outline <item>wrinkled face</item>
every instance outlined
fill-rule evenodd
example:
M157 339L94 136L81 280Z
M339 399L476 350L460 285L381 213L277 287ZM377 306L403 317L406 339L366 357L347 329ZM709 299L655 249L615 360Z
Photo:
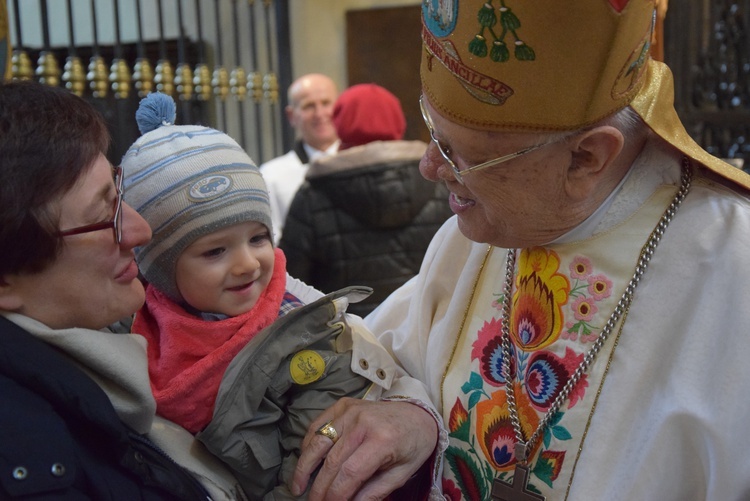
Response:
M577 214L566 192L566 176L573 157L567 141L558 141L506 162L463 175L464 184L459 183L435 143L431 142L420 164L420 171L425 178L435 181L444 181L450 191L449 202L452 209L458 216L458 224L463 234L471 240L509 248L544 244L553 240L575 226ZM460 171L487 161L513 153L546 141L537 134L490 133L467 128L456 124L440 116L425 98L424 105L431 118L435 136Z
M264 224L256 222L246 222L223 228L198 239L185 249L178 259L176 265L176 284L181 295L188 304L199 311L235 316L247 312L254 306L269 283L273 273L275 258L271 236Z
M52 328L59 329L74 327L100 329L132 314L142 305L145 297L143 287L138 278L138 269L134 259L134 247L146 244L151 238L150 227L128 204L122 203L122 239L118 246L115 240L112 228L61 237L65 240L62 252L52 265L37 273L10 276L5 278L11 286L17 305L12 310L35 319ZM116 194L111 163L101 153L90 169L86 170L77 184L62 197L57 205L60 215L59 229L63 230L112 220L114 216Z
M337 90L333 81L325 77L315 75L295 83L291 93L292 98L287 109L288 118L292 126L303 141L317 149L324 150L334 143L337 139L336 131L332 121L333 110L337 95Z

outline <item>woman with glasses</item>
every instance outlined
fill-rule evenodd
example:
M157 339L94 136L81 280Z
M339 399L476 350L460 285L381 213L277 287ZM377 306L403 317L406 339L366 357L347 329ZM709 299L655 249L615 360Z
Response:
M432 141L420 163L421 175L449 188L448 203L456 216L444 224L430 244L418 276L395 292L364 321L409 373L424 383L442 418L442 434L415 446L409 425L401 433L389 424L409 421L393 414L388 424L370 418L373 409L353 404L326 410L340 436L333 447L312 435L297 467L299 482L325 457L310 499L350 496L352 492L384 493L420 468L424 449L437 452L438 460L426 464L433 475L431 496L457 500L750 500L750 456L742 436L750 410L750 310L745 303L750 294L750 176L708 154L690 138L674 110L672 72L649 56L656 11L654 0L502 1L458 0L450 2L423 1L421 111ZM401 447L411 440L411 454Z
M217 499L235 497L233 480L211 455L201 455L187 433L156 417L148 378L145 342L140 336L112 334L104 328L136 311L144 301L144 289L138 277L133 248L147 243L152 236L148 224L122 200L122 172L106 159L110 138L104 119L89 104L66 90L31 82L0 83L0 306L0 498L127 500L131 499L209 499L209 493L196 478L211 479L210 495Z

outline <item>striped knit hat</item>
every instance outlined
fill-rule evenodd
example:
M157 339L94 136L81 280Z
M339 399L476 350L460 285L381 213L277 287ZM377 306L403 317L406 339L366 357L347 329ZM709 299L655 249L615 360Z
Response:
M148 282L175 301L182 300L176 285L175 273L176 261L183 251L198 238L228 226L248 221L256 221L263 224L272 232L269 201L266 185L256 165L234 140L222 132L203 126L174 126L175 104L171 97L160 93L151 93L141 101L135 117L142 135L127 151L121 163L124 173L124 200L148 222L154 236L148 244L136 249L136 259L141 273Z

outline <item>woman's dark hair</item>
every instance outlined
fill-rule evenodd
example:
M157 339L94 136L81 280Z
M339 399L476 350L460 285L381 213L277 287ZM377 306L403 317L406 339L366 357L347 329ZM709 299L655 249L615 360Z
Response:
M100 153L106 155L110 142L110 135L103 117L86 101L63 88L53 87L30 81L0 82L0 278L6 274L39 271L54 261L63 244L58 232L59 216L56 203L81 177L92 165Z

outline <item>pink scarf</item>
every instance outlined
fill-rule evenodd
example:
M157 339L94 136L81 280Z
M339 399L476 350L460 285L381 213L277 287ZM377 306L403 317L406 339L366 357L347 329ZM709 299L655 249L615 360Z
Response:
M146 292L146 302L134 319L132 332L142 334L148 341L147 353L152 391L156 400L158 414L182 426L194 434L203 429L211 420L216 396L224 373L230 362L252 337L277 319L286 285L286 260L282 251L276 248L274 269L271 280L253 308L242 315L218 321L205 321L194 316L153 287L149 285Z

